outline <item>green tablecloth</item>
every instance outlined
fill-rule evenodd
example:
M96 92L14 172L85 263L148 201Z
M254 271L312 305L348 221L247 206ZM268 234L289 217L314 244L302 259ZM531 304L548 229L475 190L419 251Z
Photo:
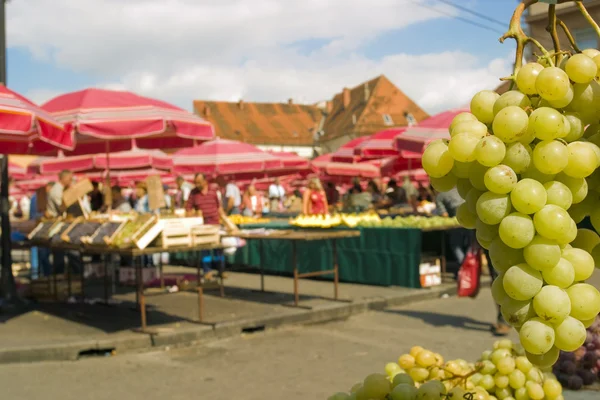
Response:
M344 282L391 286L392 285L416 288L420 287L419 266L421 258L421 231L417 229L360 228L361 237L338 240L338 258L340 269L340 280ZM291 243L286 240L250 240L245 247L238 249L234 257L234 263L244 265L262 265L265 271L287 275L292 273L292 258ZM298 242L297 247L298 264L300 272L305 272L332 269L332 241L319 241L317 242ZM289 228L289 224L282 222L262 225L244 225L243 229L263 228L276 229ZM262 243L264 258L260 260L260 247Z

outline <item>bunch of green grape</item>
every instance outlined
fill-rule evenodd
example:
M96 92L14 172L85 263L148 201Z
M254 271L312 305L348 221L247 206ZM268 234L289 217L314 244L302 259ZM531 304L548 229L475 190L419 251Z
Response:
M561 385L552 373L544 373L529 361L520 347L507 338L494 343L493 350L485 351L479 361L474 364L461 359L444 362L441 355L418 346L412 347L409 353L401 355L397 362L391 362L385 365L385 374L377 373L368 375L363 381L354 385L348 393L340 392L330 396L328 400L464 400L563 400Z
M492 293L506 319L518 332L527 356L535 365L546 367L555 363L560 351L574 351L585 342L586 328L600 312L600 292L585 282L600 262L600 237L592 230L578 229L576 224L589 215L597 231L600 227L600 123L600 51L587 49L583 53L564 58L558 67L545 66L540 63L529 63L520 68L515 78L516 88L500 95L492 91L481 91L472 98L470 112L458 114L449 126L450 140L435 140L423 151L422 164L436 190L444 192L454 190L466 201L457 208L457 218L462 226L476 230L476 237L482 247L489 250L490 259L500 277L493 282Z

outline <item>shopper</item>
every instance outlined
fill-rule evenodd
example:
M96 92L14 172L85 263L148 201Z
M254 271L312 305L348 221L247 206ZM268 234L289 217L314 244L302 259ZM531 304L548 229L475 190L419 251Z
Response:
M187 200L189 196L191 189L191 185L188 184L182 176L177 176L176 181L177 190L174 197L174 208L179 209L184 208Z
M253 184L249 185L244 194L242 201L242 215L250 217L260 217L263 212L263 198L256 190L255 186ZM272 208L273 203L271 200L270 204Z
M240 208L242 202L240 190L236 184L232 182L227 182L223 176L218 176L216 182L221 189L224 190L224 194L222 197L223 209L227 215L238 215L242 213Z
M326 196L320 181L317 177L310 180L308 187L303 196L303 214L308 215L324 215L328 214L328 204Z
M127 213L132 211L132 208L129 202L125 198L122 193L122 188L119 186L114 186L111 188L112 194L112 210L114 210L123 213Z
M281 184L279 178L275 178L274 182L269 186L268 193L269 200L270 204L269 209L270 213L274 213L279 212L283 209L283 204L285 200L285 189Z

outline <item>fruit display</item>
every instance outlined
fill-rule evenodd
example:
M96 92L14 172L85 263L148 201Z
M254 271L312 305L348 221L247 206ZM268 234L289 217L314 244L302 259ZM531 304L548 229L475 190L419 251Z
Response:
M141 214L135 218L128 221L122 229L118 233L113 239L111 245L122 248L133 247L135 238L134 235L138 235L143 234L142 230L145 229L145 230L149 229L153 225L149 222L156 217L150 214Z
M578 229L576 224L589 215L596 231L600 230L600 101L600 51L593 49L570 52L559 51L559 43L555 42L555 53L548 52L538 42L532 42L542 53L538 61L522 65L523 45L532 40L526 36L520 25L523 12L531 2L522 2L516 10L505 38L516 38L517 49L513 76L506 78L512 82L511 90L501 95L487 89L474 95L470 104L470 112L458 114L449 126L450 140L432 140L423 153L422 164L436 190L443 192L455 188L465 201L457 209L457 219L463 227L475 229L478 242L486 249L499 276L492 286L493 295L507 321L516 328L528 359L537 366L550 367L557 361L560 351L572 352L580 348L586 340L586 326L600 311L600 291L586 282L600 262L600 237L592 230ZM549 6L550 22L555 11L555 6ZM581 2L577 6L582 10L586 9Z
M305 228L331 228L340 226L342 223L342 219L341 215L337 214L333 216L329 215L300 215L295 218L290 220L290 224L294 226Z
M267 218L250 217L241 215L230 215L228 217L231 222L237 225L250 224L260 224L269 223L271 220Z
M442 355L418 346L412 347L409 353L401 355L396 362L386 363L383 373L370 374L361 382L354 385L349 392L340 392L330 396L328 400L457 400L462 399L485 400L563 400L562 386L552 373L543 372L532 364L524 354L523 349L507 338L494 343L493 350L485 351L477 362L471 363L461 359L445 361Z
M67 232L64 234L67 238L69 243L76 244L81 244L82 240L92 235L102 224L101 222L97 221L83 221L78 223Z
M50 220L48 221L43 221L39 223L36 227L28 236L29 240L40 241L45 241L49 240L49 234L52 228L56 222L55 220Z
M50 241L50 243L55 244L62 242L61 236L70 226L73 222L57 222L57 224L53 227L49 233Z
M600 382L600 315L591 324L587 329L587 336L584 345L572 353L564 352L560 353L559 360L554 366L553 371L563 386L571 390L579 390L585 386Z
M456 218L436 216L431 217L415 216L404 217L398 216L394 218L388 217L375 221L373 220L361 221L358 226L365 227L399 228L416 228L421 229L442 228L446 228L460 226Z
M123 222L109 221L111 222L105 222L85 241L89 244L94 245L106 245L105 238L111 238L121 226Z

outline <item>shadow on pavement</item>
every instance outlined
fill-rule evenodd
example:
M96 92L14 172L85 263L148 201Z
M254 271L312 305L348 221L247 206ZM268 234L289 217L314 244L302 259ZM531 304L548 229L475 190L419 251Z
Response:
M384 310L384 312L406 316L412 318L419 319L428 324L436 327L449 326L478 331L484 331L489 332L491 328L491 324L486 322L475 320L471 318L461 316L419 311L395 310Z

